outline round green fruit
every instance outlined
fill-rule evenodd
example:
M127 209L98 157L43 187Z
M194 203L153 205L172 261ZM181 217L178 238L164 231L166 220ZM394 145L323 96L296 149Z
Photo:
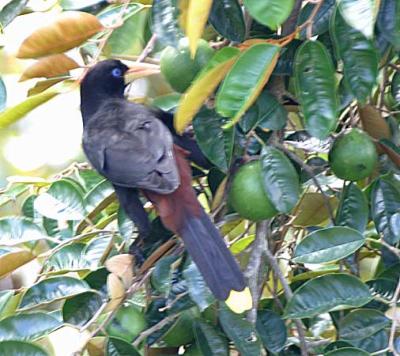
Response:
M182 38L179 42L178 48L176 48L169 46L162 53L160 61L160 68L163 75L174 90L178 92L184 92L189 87L197 73L203 68L213 55L214 51L209 45L207 41L199 39L196 54L194 59L191 58L189 43L187 38Z
M141 310L137 307L133 305L126 305L128 306L123 306L119 309L111 323L107 326L106 330L109 336L117 337L126 340L127 342L131 342L143 331L147 328L147 322L144 315Z
M367 134L358 129L352 129L335 140L329 152L329 159L330 167L337 177L347 180L356 181L368 177L373 171L377 163L377 154L375 145Z
M229 194L229 201L234 210L242 217L250 220L257 221L270 218L276 215L277 211L268 197L264 189L262 178L261 161L252 161L239 168L233 179Z
M162 338L166 345L172 347L178 347L190 343L194 338L194 334L192 325L193 319L197 316L192 310L188 310L183 312L181 316L178 319L171 327Z

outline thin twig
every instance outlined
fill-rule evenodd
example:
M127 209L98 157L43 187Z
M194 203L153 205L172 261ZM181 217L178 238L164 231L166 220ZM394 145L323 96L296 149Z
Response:
M250 261L246 268L244 274L248 281L248 285L250 289L252 297L252 309L248 313L247 318L254 326L257 319L257 309L261 292L260 286L262 286L262 279L264 260L264 256L263 251L265 251L267 242L266 238L269 224L270 224L270 220L264 220L257 223L256 226L256 236L252 246L250 257Z
M307 39L311 39L312 35L312 31L313 27L314 19L318 12L323 2L323 0L317 0L315 3L315 5L309 17L305 23L306 27L306 33Z
M153 34L152 36L145 47L142 52L139 56L136 61L138 63L144 61L151 52L153 51L157 38L156 34Z
M148 329L144 331L137 337L133 343L133 346L138 347L143 340L150 335L155 332L161 329L168 324L176 319L180 314L181 313L177 313L169 316L163 319L159 322Z
M391 302L391 305L394 311L393 314L393 319L391 327L389 340L388 347L391 352L393 352L394 356L398 356L400 355L397 351L394 344L395 342L395 336L398 323L398 318L400 317L398 314L397 308L397 304L400 298L400 279L399 277L394 297L393 298Z

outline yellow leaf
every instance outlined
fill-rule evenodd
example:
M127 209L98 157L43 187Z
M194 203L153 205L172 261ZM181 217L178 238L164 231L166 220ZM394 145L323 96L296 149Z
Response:
M179 9L179 24L180 26L184 31L186 34L187 15L188 14L189 0L179 0L179 5L178 3Z
M186 127L190 124L194 116L201 107L204 101L215 89L235 62L237 57L234 57L214 67L206 73L202 74L194 81L185 94L183 94L179 104L178 109L175 115L174 124L175 128L178 133L182 133Z
M44 77L48 78L62 75L73 69L80 67L74 60L63 54L55 54L57 55L52 55L39 60L24 71L19 81L27 80L33 78Z
M197 47L197 42L201 37L208 19L212 4L212 0L189 0L188 11L186 21L186 33L189 40L189 45L192 59L194 58L196 53Z
M109 296L111 300L111 302L115 302L114 305L116 304L118 305L123 299L125 295L125 288L123 283L119 277L115 274L114 273L110 273L107 278L107 287Z
M128 288L131 284L133 277L133 256L128 254L121 254L112 257L106 261L105 265L108 270L119 277L123 281L125 288Z
M8 274L12 272L19 267L29 262L36 257L29 251L17 248L11 248L5 253L0 256L0 278L1 278Z
M47 55L61 53L80 45L95 34L103 29L103 25L99 21L96 16L87 13L75 11L67 11L58 16L55 22L49 25L39 28L28 37L24 41L20 47L17 56L19 58L35 58L42 57Z

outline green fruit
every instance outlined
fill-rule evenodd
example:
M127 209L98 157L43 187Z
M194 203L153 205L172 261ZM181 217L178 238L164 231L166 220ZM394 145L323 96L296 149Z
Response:
M167 346L176 347L190 343L194 338L194 334L192 324L193 319L196 315L190 310L186 310L182 314L161 339L166 343Z
M208 42L201 39L198 41L198 45L195 57L193 60L191 57L188 39L184 38L179 41L178 48L168 46L162 53L160 61L160 68L163 75L174 90L178 92L184 92L189 87L197 73L202 69L212 56L214 52L212 48L209 46Z
M331 148L329 154L330 167L337 177L347 180L356 181L368 177L373 171L377 163L377 152L374 144L368 135L359 129L352 129L348 132L336 139Z
M252 161L242 166L234 176L231 188L229 194L229 201L231 205L238 214L244 218L255 221L267 219L276 215L277 211L268 197L264 189L262 178L261 161L256 161Z
M127 342L131 342L143 331L147 328L147 322L144 315L141 310L137 307L133 305L129 305L125 306L122 306L118 311L112 321L107 327L106 330L109 336L114 336L126 340Z

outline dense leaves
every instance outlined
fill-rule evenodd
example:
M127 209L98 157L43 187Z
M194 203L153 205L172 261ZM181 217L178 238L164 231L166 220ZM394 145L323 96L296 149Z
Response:
M78 94L79 82L88 67L102 59L119 58L136 67L134 76L142 77L141 69L153 73L125 92L130 99L171 113L164 118L172 131L196 140L207 168L193 164L193 187L246 276L253 298L253 310L237 315L222 301L216 301L181 241L162 226L155 208L142 193L140 198L150 219L151 233L141 241L137 227L119 205L112 184L84 164L74 164L58 174L40 178L44 171L28 172L35 177L11 177L0 192L0 355L57 355L62 338L62 354L115 355L164 355L169 354L226 356L231 353L246 355L373 355L399 353L398 321L400 254L400 6L398 1L342 0L307 1L281 0L142 0L138 1L56 0L49 3L22 0L10 0L0 10L0 28L6 33L22 25L27 35L14 56L5 45L0 85L0 126L4 140L40 120L35 109L57 96L63 113L63 93ZM366 146L352 139L348 149L333 158L333 147L349 129L364 136L375 159L367 175L359 175ZM168 52L190 64L185 68L179 60L171 59L167 73L161 59ZM29 17L47 17L40 28L30 30ZM29 113L31 122L14 125ZM17 74L22 82L13 88ZM22 153L31 147L20 147Z

